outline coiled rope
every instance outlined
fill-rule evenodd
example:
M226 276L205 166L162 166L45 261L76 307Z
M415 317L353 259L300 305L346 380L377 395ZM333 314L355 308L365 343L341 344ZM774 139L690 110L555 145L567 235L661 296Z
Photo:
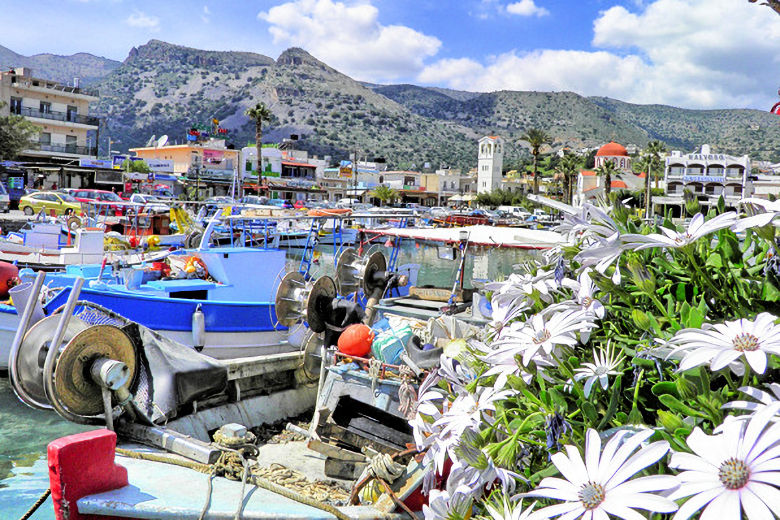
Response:
M213 466L159 454L137 452L116 447L116 452L121 455L136 459L171 464L187 468L210 475L209 482L209 497L204 510L205 513L210 503L212 471L227 470L227 461L222 458ZM348 516L332 505L324 503L284 487L257 475L249 474L245 482L280 495L291 500L313 507L331 514L340 520L351 520ZM227 455L231 452L227 451L222 455ZM227 471L226 476L231 473Z

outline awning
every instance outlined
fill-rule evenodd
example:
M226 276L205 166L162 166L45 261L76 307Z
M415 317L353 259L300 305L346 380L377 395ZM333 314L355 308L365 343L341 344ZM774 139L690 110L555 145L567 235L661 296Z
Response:
M346 190L346 195L349 196L361 196L365 194L367 190L363 189L364 190L357 189L359 190Z
M463 201L463 196L459 194L457 195L455 195L449 198L448 201L458 202L459 201Z
M285 166L299 167L312 168L316 169L316 166L310 164L291 161L284 161L284 160L280 163Z
M467 202L476 200L477 197L473 195L464 195L462 198L462 200Z

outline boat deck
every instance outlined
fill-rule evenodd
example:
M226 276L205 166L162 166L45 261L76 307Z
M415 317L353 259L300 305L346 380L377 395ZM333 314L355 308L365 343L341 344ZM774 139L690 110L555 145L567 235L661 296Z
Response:
M77 502L80 514L108 515L122 517L164 520L168 519L197 520L208 499L208 487L209 475L171 464L134 459L117 455L116 462L127 468L130 485L116 490L84 497ZM247 484L244 495L241 518L270 520L281 519L332 520L333 516L325 511L294 501L267 490ZM333 480L324 475L324 456L307 448L305 442L292 442L284 444L268 444L261 446L258 459L263 467L276 463L305 474L311 480ZM233 520L239 506L242 486L240 482L217 477L212 480L213 486L210 503L205 520ZM352 519L400 518L400 515L383 513L371 507L359 506L349 506L338 508ZM135 451L156 452L155 450L137 445L124 446Z

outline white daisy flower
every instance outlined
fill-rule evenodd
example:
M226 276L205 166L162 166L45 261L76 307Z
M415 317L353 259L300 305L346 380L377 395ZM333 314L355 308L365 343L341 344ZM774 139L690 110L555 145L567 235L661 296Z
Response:
M609 375L619 375L621 371L616 370L625 358L622 351L617 357L609 342L606 349L593 350L594 363L584 363L583 366L575 370L574 381L586 380L584 388L585 397L589 397L593 385L598 381L603 390L607 389L609 382Z
M686 520L702 509L701 519L715 518L728 520L741 518L756 519L772 519L780 508L780 423L769 423L780 409L780 402L766 407L753 415L749 421L731 421L724 423L722 432L712 436L704 434L697 426L687 439L687 443L693 453L674 452L669 467L684 471L676 476L681 485L668 497L674 500L690 497L679 509L673 520Z
M694 216L687 228L681 232L663 227L659 228L663 234L654 233L649 235L633 234L625 234L622 238L626 246L638 250L656 247L669 247L678 248L686 246L709 234L721 229L730 227L737 222L737 213L732 211L717 216L707 221L704 220L704 215L699 213Z
M669 451L669 445L665 440L639 447L653 435L654 430L646 430L629 436L627 431L621 431L612 436L602 450L598 432L592 428L586 432L585 455L584 460L577 447L565 445L566 454L560 452L552 455L551 460L564 478L548 477L542 480L539 487L524 495L564 501L538 510L531 515L530 519L557 518L572 520L580 518L606 520L611 516L631 520L643 518L635 509L664 513L674 512L678 508L674 502L652 492L672 489L678 485L675 477L668 475L654 475L631 479L634 475L655 463Z
M499 504L487 504L486 508L492 520L527 520L533 511L535 503L531 504L528 508L523 509L523 503L522 499L520 500L512 506L504 496L501 511L496 506Z
M423 506L423 513L425 520L445 520L464 519L469 517L471 513L472 501L468 487L464 486L451 492L444 490L431 490L429 495L428 504Z
M746 420L750 419L751 415L773 404L780 402L780 384L771 382L768 386L773 395L753 387L740 387L739 390L748 396L753 398L755 401L740 400L728 402L721 407L723 409L731 409L748 411L750 414L735 416L735 419L742 420ZM780 417L776 417L772 420L780 420Z
M434 424L435 427L441 427L442 435L453 435L458 437L468 428L474 428L480 425L483 419L492 423L492 417L487 417L485 412L495 412L495 402L505 399L516 392L509 390L496 391L493 387L479 387L479 394L468 393L460 395L454 400L450 406Z
M596 327L592 317L589 313L579 310L565 310L549 314L543 312L532 316L530 320L524 324L514 323L504 331L500 340L493 344L499 348L485 358L488 362L493 357L501 357L507 355L511 357L522 354L523 358L523 364L527 365L540 351L549 356L556 345L565 345L574 346L579 343L576 333L584 329L589 330Z
M780 215L780 201L771 201L763 199L753 198L746 198L739 201L746 207L749 216L741 219L734 224L731 228L733 232L740 232L752 227L762 227L771 223Z
M780 326L774 323L778 318L770 313L760 313L755 320L741 319L713 325L706 329L682 329L668 342L676 347L670 355L684 353L679 366L679 372L709 363L712 371L717 371L744 357L743 362L759 374L763 374L766 370L768 354L780 355Z
M592 267L601 274L604 274L608 267L618 260L626 248L619 233L614 234L599 240L589 246L576 255L575 260L580 263L583 267Z

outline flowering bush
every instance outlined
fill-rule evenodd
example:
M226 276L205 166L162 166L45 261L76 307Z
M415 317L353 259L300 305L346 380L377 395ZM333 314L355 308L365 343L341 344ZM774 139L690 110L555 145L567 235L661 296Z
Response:
M494 322L455 357L442 357L442 364L422 383L416 418L412 422L416 441L430 467L424 486L431 500L425 518L466 518L475 514L497 519L556 518L567 519L652 518L772 518L780 509L780 385L773 382L780 366L780 270L772 221L780 208L755 202L748 217L724 211L722 203L707 214L696 214L687 226L677 226L668 220L655 228L634 220L620 203L609 211L588 204L558 227L570 242L500 282L489 283ZM436 476L448 475L443 489L432 489Z

